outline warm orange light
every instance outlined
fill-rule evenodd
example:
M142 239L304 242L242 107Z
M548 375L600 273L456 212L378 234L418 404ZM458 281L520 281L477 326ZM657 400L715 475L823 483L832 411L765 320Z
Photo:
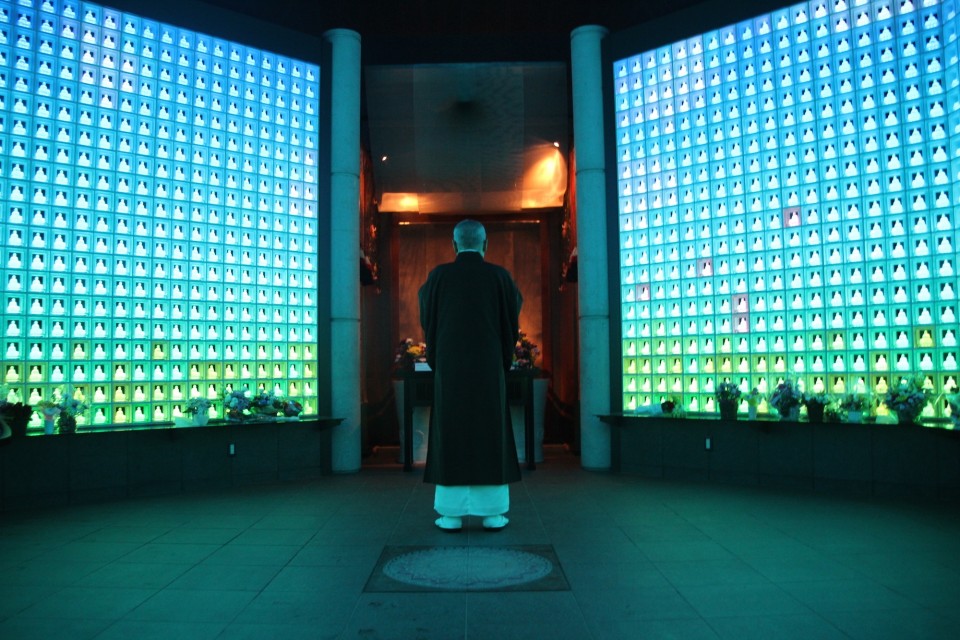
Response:
M562 206L567 182L567 168L562 154L555 144L543 145L527 150L522 190L522 207L526 209Z
M379 207L380 212L419 212L419 195L415 193L383 193Z
M412 193L406 192L384 192L380 198L379 211L386 213L413 213L430 214L474 210L506 212L562 206L567 183L567 168L565 158L555 143L546 142L525 149L523 174L515 189L507 191L485 191L473 193L453 192Z

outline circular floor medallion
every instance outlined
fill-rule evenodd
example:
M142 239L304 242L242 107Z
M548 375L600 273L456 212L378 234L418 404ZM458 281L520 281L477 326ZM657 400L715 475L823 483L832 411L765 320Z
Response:
M553 563L544 557L528 552L513 549L482 547L434 547L405 553L390 560L383 567L383 574L402 583L426 588L456 590L482 590L503 588L526 584L546 577L553 569Z

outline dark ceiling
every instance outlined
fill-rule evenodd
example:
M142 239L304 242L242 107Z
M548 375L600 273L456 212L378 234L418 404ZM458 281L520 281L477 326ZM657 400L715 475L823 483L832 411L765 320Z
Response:
M570 148L572 131L568 77L571 31L583 25L602 25L614 33L698 4L699 0L477 0L468 2L432 0L202 0L207 3L315 37L337 27L355 30L361 35L363 77L362 136L372 157L375 197L382 211L515 213L524 209L555 206L562 202L566 184L565 156Z
M377 64L468 61L472 62L568 60L570 32L579 26L597 24L615 31L649 21L700 3L696 0L479 0L464 2L454 0L203 0L207 3L315 36L335 27L356 30L363 40L365 63Z

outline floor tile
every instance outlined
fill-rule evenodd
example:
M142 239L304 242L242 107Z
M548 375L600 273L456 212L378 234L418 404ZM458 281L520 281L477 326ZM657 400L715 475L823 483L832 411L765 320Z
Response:
M754 612L754 615L716 617L707 619L707 623L720 638L732 640L768 640L773 637L782 640L839 640L849 637L824 618L812 613L806 613L783 615L768 615L764 612Z
M698 617L698 613L676 589L667 586L658 588L653 587L615 590L579 591L574 592L578 604L588 622L594 623L612 620L628 621L633 620L666 620Z
M157 593L154 589L126 587L67 587L40 600L19 613L16 617L40 619L56 618L61 619L115 620L121 618Z
M305 624L283 623L270 624L260 623L246 623L236 622L229 625L215 637L219 640L256 640L271 639L294 640L336 640L342 637L340 626L328 628L326 625L314 623Z
M155 594L125 616L128 620L139 620L173 622L216 622L229 623L257 596L255 592L236 590L189 590L167 588Z
M868 579L858 580L829 580L798 582L781 582L778 586L817 613L844 611L878 611L915 609L918 605L905 597Z
M829 612L822 615L826 619L849 637L859 640L947 640L956 637L957 621L930 610L916 609L912 610L882 611L861 611Z
M15 617L0 621L0 638L14 638L18 640L49 640L53 638L60 640L91 640L96 637L110 625L112 621L100 620L47 618L47 619Z
M762 612L768 615L809 613L809 609L794 597L773 583L724 584L700 586L682 586L676 587L682 596L703 618L722 617L735 617L754 612Z
M354 612L344 629L343 638L374 638L386 640L409 640L413 638L422 638L430 640L452 640L465 637L466 596L462 594L411 594L378 594L361 595Z
M653 566L660 572L669 583L677 587L686 586L697 586L743 584L765 584L771 581L741 560L734 558L725 558L717 560L711 559L696 560L692 559L661 561L654 562Z
M117 561L133 563L171 563L175 564L196 563L201 561L217 551L221 547L213 544L180 544L148 543L128 553Z
M106 565L95 571L79 579L75 584L85 587L129 587L153 589L158 590L168 586L191 568L193 564L115 562Z
M221 547L204 558L201 563L211 565L227 565L281 567L285 565L303 549L299 546L287 545L262 545L240 544L233 542Z
M960 555L953 551L960 536L960 514L953 505L847 497L818 493L661 480L581 471L578 459L560 448L548 448L548 460L511 487L511 524L496 535L483 531L476 517L455 537L434 528L433 487L422 482L422 469L406 474L396 465L311 480L5 513L0 518L0 639L58 638L315 639L541 640L733 639L770 638L952 639L960 619ZM364 588L385 548L421 546L486 547L552 546L570 590L549 592L365 593Z
M138 640L169 640L173 638L177 640L213 640L220 637L226 627L225 623L201 622L178 622L135 620L124 619L117 622L105 629L96 636L96 640L130 640L134 638Z
M369 576L369 568L360 567L298 566L284 566L274 577L266 587L264 591L314 591L323 587L335 586L351 593L360 594Z
M240 612L233 622L240 624L287 624L298 625L311 624L317 627L342 627L351 617L357 605L357 594L328 586L310 591L284 591L274 590L261 592Z
M636 640L640 637L644 640L718 640L721 636L700 616L690 618L676 618L663 620L657 619L633 619L627 620L617 619L597 621L589 626L593 638L605 640Z
M653 563L644 560L639 562L603 563L604 564L576 561L563 563L563 568L572 589L578 592L583 591L588 592L596 590L651 588L666 588L670 586L666 577Z
M180 576L168 586L172 589L224 591L228 590L251 591L259 593L273 578L280 570L276 566L248 565L223 565L202 563L192 568Z

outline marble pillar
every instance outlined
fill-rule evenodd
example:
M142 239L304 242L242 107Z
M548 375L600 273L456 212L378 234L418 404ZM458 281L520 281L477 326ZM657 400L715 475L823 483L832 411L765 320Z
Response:
M330 204L331 208L330 261L331 329L330 333L331 391L331 415L344 420L333 432L332 443L332 468L335 473L359 472L361 464L360 293L359 270L360 240L359 193L360 187L360 35L352 30L334 29L323 34L331 49L329 68L320 71L330 74Z
M603 112L601 43L608 31L602 27L590 25L577 28L571 34L571 62L576 189L580 352L580 405L581 465L587 469L609 469L611 464L611 441L609 426L600 421L598 415L610 413L610 322L608 290L607 245L607 217Z

